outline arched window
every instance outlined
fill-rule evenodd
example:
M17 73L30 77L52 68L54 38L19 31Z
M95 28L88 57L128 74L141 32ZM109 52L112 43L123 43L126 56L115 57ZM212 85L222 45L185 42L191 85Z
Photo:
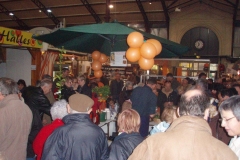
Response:
M218 38L215 33L211 30L207 28L203 27L197 27L191 29L184 34L181 40L181 44L189 47L190 49L190 51L188 53L184 54L184 58L195 58L196 56L200 56L200 58L209 59L210 59L212 63L217 63L218 59L219 51L219 43Z

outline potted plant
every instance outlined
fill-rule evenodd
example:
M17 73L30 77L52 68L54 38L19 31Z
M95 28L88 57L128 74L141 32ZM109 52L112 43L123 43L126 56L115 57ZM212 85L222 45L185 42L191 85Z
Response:
M104 86L100 87L96 87L92 89L92 92L97 94L98 100L100 103L101 101L101 106L100 104L99 109L100 111L105 110L106 106L106 101L110 94L110 87L108 86Z

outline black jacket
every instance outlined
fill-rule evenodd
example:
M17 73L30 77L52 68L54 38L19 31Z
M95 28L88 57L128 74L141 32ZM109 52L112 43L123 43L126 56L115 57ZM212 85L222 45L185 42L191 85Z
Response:
M42 127L42 123L41 118L43 114L44 113L49 115L50 117L50 109L51 105L49 101L45 95L44 96L43 90L39 87L29 86L23 91L22 96L24 98L24 102L28 105L31 110L33 114L33 117L31 130L28 138L27 149L27 157L30 158L34 157L35 154L34 153L32 146L34 140L37 134L38 134Z
M42 125L42 121L38 111L37 110L37 109L30 107L31 110L33 114L33 117L31 129L28 137L27 148L27 158L33 158L35 155L32 145L33 145L33 142L37 135L40 131L43 126Z
M90 97L91 99L92 97L92 91L90 87L88 87L86 83L81 87L79 86L77 90L78 93L86 95Z
M61 91L61 95L62 95L61 99L64 99L68 102L69 97L74 94L75 94L75 92L70 86L70 88L65 85L64 85Z
M160 106L160 116L163 112L164 108L164 103L167 102L173 102L174 105L177 105L178 103L178 98L179 100L178 96L177 92L176 92L172 90L172 92L168 95L166 95L165 91L164 93L164 89L158 92L157 105L159 108Z
M44 113L48 115L51 116L50 113L51 104L50 103L46 96L44 95L43 90L39 87L30 86L26 88L22 94L23 99L24 97L24 102L31 108L36 108L40 115L44 115L42 114Z
M131 155L133 151L144 139L139 133L134 133L126 134L128 133L123 133L116 137L109 148L109 160L127 160L130 155Z
M109 82L108 78L107 78L104 76L103 75L100 79L100 80L104 85L105 86L109 86Z
M119 99L118 104L119 102L119 107L122 108L122 106L125 101L126 100L130 99L131 95L131 94L133 90L126 90L125 86L123 90L124 91L121 91L119 95ZM121 109L119 109L119 112L121 112Z
M93 123L90 119L88 114L71 114L63 117L64 126L57 128L47 140L45 144L42 156L42 160L103 160L107 159L108 153L108 145L106 136L102 129Z
M118 81L116 80L112 80L110 85L110 89L111 95L113 99L118 100L120 92L122 91L123 85L123 81L122 80Z

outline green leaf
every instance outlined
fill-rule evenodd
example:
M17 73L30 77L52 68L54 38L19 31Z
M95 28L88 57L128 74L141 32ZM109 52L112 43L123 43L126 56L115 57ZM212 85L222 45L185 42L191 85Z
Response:
M101 98L106 100L110 94L110 90L109 86L105 86L101 87L96 87L92 89L92 92L96 93L100 98L101 96Z
M61 76L59 75L55 75L56 78L61 79Z

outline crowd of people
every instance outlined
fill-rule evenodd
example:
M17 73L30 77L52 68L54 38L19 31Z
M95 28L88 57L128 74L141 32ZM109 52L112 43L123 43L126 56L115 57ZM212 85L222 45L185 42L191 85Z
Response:
M200 73L197 80L193 80L187 77L179 81L169 72L165 78L148 78L145 84L139 83L139 78L136 74L129 75L125 84L121 78L120 73L116 72L113 79L109 82L105 77L99 78L90 78L83 75L76 77L69 76L69 70L64 68L61 75L64 80L55 79L45 74L36 86L27 86L24 80L20 79L17 83L9 78L0 78L0 160L12 159L17 160L61 160L75 160L79 159L86 160L147 160L200 159L214 159L231 160L240 159L240 84L236 81L229 81L220 78L215 80L207 79L206 73ZM107 103L111 114L116 116L117 136L110 142L102 129L91 121L89 114L99 109L99 104L95 93L91 93L94 87L101 87L109 84L110 94ZM149 123L155 116L160 117L160 123L156 125L150 130Z

